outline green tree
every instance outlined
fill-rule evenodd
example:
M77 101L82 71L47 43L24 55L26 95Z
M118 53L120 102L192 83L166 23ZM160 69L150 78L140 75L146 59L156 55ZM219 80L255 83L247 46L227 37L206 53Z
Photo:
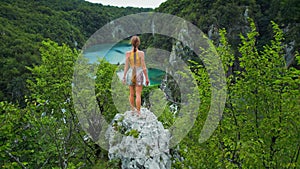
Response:
M42 64L33 68L28 68L32 73L32 78L27 81L31 96L27 96L26 103L26 107L22 108L6 102L0 102L0 108L1 112L0 119L2 121L0 138L3 144L0 145L1 153L1 157L0 164L2 168L90 168L98 164L109 167L115 167L119 165L118 161L108 162L107 151L99 147L83 130L75 112L72 100L72 79L74 71L74 64L78 56L77 50L72 50L66 44L60 45L50 40L42 41L42 46L40 49L42 60ZM109 86L111 80L105 76L115 71L113 67L106 67L106 71L96 74L104 78L99 80L102 84L97 84L97 92L101 92ZM105 106L102 113L109 112ZM102 100L104 95L96 94ZM104 96L109 96L109 92L106 92Z
M239 48L240 54L239 63L242 68L242 71L234 70L234 53L225 36L227 34L225 30L220 31L221 39L220 38L221 46L217 48L221 58L222 58L224 67L227 72L227 80L228 96L226 105L222 119L217 129L211 137L205 143L199 144L197 138L203 124L210 101L209 81L206 71L204 67L196 64L196 77L201 87L199 87L202 102L196 122L193 128L188 135L179 145L179 149L173 152L173 157L178 151L181 158L175 158L175 163L172 165L176 168L282 168L296 168L300 165L299 154L299 98L299 70L285 67L284 54L282 42L283 40L283 33L276 24L272 21L274 38L269 45L265 45L263 51L258 51L257 48L256 38L258 35L253 21L251 21L251 31L245 36L241 36L242 42ZM295 55L298 59L300 55Z

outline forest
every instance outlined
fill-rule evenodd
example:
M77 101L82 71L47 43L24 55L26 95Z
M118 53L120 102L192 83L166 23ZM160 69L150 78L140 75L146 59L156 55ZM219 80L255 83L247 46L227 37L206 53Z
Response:
M0 168L85 168L100 169L104 168L115 169L120 168L121 160L109 160L107 151L103 149L90 138L81 127L72 102L72 79L75 63L86 40L96 31L108 22L126 15L150 11L166 13L182 17L200 28L215 45L226 73L227 96L223 115L216 130L206 142L200 143L198 139L211 103L211 85L207 70L201 62L191 62L190 67L197 82L201 103L194 125L183 140L174 148L170 149L172 168L283 168L295 169L300 167L300 57L299 53L300 35L300 4L295 0L270 1L264 0L237 1L233 0L168 0L155 9L135 8L123 8L90 3L83 0L3 0L0 4L1 35L0 68L2 74L0 81ZM99 60L100 66L97 73L95 91L101 114L109 121L118 113L109 88L117 67L103 60ZM157 46L170 50L172 41L159 36L141 35L142 48ZM159 118L165 128L169 128L180 116L167 107ZM147 101L149 93L158 86L150 86L143 89L143 100Z

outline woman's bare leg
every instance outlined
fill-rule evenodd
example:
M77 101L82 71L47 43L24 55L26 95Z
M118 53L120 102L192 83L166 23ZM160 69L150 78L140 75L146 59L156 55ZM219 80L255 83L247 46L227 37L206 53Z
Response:
M136 85L135 89L136 95L136 106L138 113L138 115L140 115L141 101L141 97L142 87L144 86L140 85Z
M135 110L134 101L134 96L135 92L134 89L135 91L134 86L129 86L130 91L129 100L132 112L133 111Z

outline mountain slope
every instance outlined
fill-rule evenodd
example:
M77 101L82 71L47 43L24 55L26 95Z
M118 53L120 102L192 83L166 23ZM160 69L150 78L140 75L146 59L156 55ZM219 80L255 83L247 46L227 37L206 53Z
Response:
M38 51L41 41L48 38L60 44L64 43L72 47L81 48L87 38L93 34L97 30L110 21L121 16L152 10L151 9L135 8L122 8L89 3L83 0L53 0L49 1L45 0L3 0L0 4L0 20L2 24L0 26L0 34L1 38L0 45L0 60L2 76L0 78L0 100L4 100L16 102L22 102L23 96L27 93L25 80L30 76L28 70L24 67L34 65L40 63L39 51Z
M224 28L227 30L230 43L235 47L240 42L239 37L240 33L244 34L249 30L247 17L253 18L260 34L258 41L260 47L267 43L272 37L272 27L270 22L274 21L281 26L284 31L287 45L294 41L294 51L300 47L300 4L295 0L284 0L279 2L275 0L253 0L249 1L243 0L238 1L228 0L180 0L182 1L174 0L168 0L155 10L161 12L165 12L179 16L186 19L199 27L206 34L211 34L210 38L217 41L218 37L218 30Z

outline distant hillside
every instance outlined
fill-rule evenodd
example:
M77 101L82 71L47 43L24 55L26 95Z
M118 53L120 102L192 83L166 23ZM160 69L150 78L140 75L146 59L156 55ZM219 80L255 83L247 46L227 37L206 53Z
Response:
M81 0L2 0L0 4L0 34L1 38L0 45L0 60L2 76L0 78L0 100L6 100L16 102L20 102L26 93L25 81L30 77L26 68L28 66L39 64L40 58L38 49L41 41L47 38L59 43L65 43L71 47L80 49L89 36L105 24L112 20L125 15L149 11L153 9L133 8L122 8L91 3ZM258 41L259 46L266 44L272 38L272 34L270 21L274 21L281 26L285 33L286 45L290 47L291 51L286 57L289 65L293 65L293 54L300 49L300 3L296 0L283 0L279 3L275 0L254 0L248 1L244 0L240 1L224 0L169 0L159 6L155 11L160 12L173 14L186 19L196 25L213 40L218 43L218 31L222 28L226 28L230 44L236 49L240 42L239 38L239 34L245 34L249 29L246 17L249 17L254 19L260 34ZM171 47L171 44L165 43L163 46ZM143 43L147 42L146 46L150 44L149 40Z
M249 29L247 17L254 19L260 35L258 38L259 47L265 44L270 42L269 41L272 37L272 30L271 21L275 21L284 31L287 45L292 48L291 55L287 56L286 61L287 59L288 64L292 64L293 60L292 56L294 52L300 49L300 4L298 0L283 0L279 1L275 0L240 0L236 1L230 0L169 0L158 7L155 11L169 13L184 18L196 25L212 39L216 42L218 41L218 31L223 28L227 29L229 41L235 49L240 41L239 34L245 34Z
M122 8L90 3L83 0L2 0L0 4L0 34L1 38L0 45L0 60L2 76L0 78L0 100L6 100L16 102L21 102L26 91L25 83L26 79L30 76L25 66L31 66L35 64L39 64L40 58L38 50L41 40L48 38L61 44L64 43L72 47L81 48L84 43L94 32L105 24L114 19L122 16L151 10L153 9L133 8Z

